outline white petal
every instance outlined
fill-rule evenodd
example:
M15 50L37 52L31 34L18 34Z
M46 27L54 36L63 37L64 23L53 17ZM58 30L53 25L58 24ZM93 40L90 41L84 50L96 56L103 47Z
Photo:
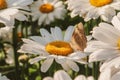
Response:
M36 57L32 59L29 60L30 64L36 63L37 62L46 58L46 57L39 56L37 57Z
M71 69L77 72L79 71L79 69L78 65L74 62L70 60L67 60L66 62Z
M116 36L119 36L120 32L119 33L118 29L116 29L111 25L107 23L102 22L102 23L99 24L99 26L103 29L108 30L113 34ZM116 32L116 33L115 34L115 32ZM114 36L113 35L113 37L114 37Z
M65 33L64 40L65 41L69 42L72 36L74 29L74 27L73 26L69 26L66 31Z
M46 41L46 42L50 42L54 40L52 36L48 31L44 29L40 29L40 32L43 38L44 37Z
M60 1L58 2L54 5L56 9L58 7L59 7L63 5L63 3L64 2Z
M49 13L48 16L48 20L49 18L50 22L53 22L54 20L54 14L53 13Z
M102 72L101 73L98 80L111 80L110 75L111 77L111 70L109 68L104 71Z
M22 13L21 14L20 12L16 14L15 17L17 20L21 21L25 21L26 20L27 21L28 20L26 16Z
M84 75L80 75L78 76L73 80L87 80L85 76Z
M43 16L42 14L38 20L38 24L40 25L44 23L47 18L47 14L44 14ZM37 16L36 15L36 17L37 17Z
M88 35L87 37L86 35L87 41L89 41L93 38L92 35Z
M83 20L88 21L93 18L93 19L97 19L99 17L98 10L96 7L95 9L93 9L89 10L89 11L85 17L85 19Z
M57 40L63 40L63 36L62 31L59 27L55 27L54 32L54 39Z
M31 43L34 43L34 41L31 41L33 40L22 38L24 39L22 39L24 43L29 43L27 44Z
M38 36L31 36L30 38L36 42L37 42L44 45L47 43L45 41L42 37Z
M108 30L101 27L97 27L93 29L93 33L92 36L98 40L112 45L116 45L116 43L118 39L118 37L115 33L115 31L113 34L111 29ZM105 25L105 27L106 27L106 26ZM112 35L109 35L110 34ZM112 37L111 38L111 36L112 36Z
M60 71L55 72L54 76L54 80L72 80L68 74L66 74L68 73L62 70L58 70Z
M85 53L78 51L79 52L75 52L69 55L69 58L74 59L72 60L78 59L76 60L83 58L85 58L87 55Z
M106 7L108 8L104 8L100 10L99 12L102 12L101 10L104 10L103 13L104 14L100 14L102 19L105 21L110 22L111 22L111 21L113 17L116 13L115 9L111 7Z
M120 80L120 72L117 72L116 74L112 76L111 80Z
M89 76L88 78L87 76L87 80L94 80L94 77L93 76Z
M6 9L1 11L0 15L3 16L9 16L7 15L11 16L9 15L14 15L18 13L20 11L17 9L12 8L8 8ZM8 15L8 13L9 13L9 14Z
M11 5L14 6L26 6L32 4L33 0L18 0L14 1L15 2Z
M50 58L48 58L42 63L41 68L42 73L43 72L47 72L50 67L52 64L54 60L53 58L48 59Z
M70 70L70 66L69 68L68 64L66 64L66 62L62 63L61 66L62 66L64 70L69 71Z
M51 77L46 77L42 80L55 80Z
M117 28L120 32L120 21L117 16L114 16L112 20L113 21L111 21L115 28Z
M29 44L23 44L20 49L20 50L17 51L21 53L23 53L21 52L26 53L38 55L43 54L43 53L46 54L45 50L41 49L40 46L36 46L38 45L34 46Z
M114 67L119 68L120 66L120 57L116 57L116 58L109 60L105 61L101 67L100 66L100 71L103 71L108 68Z
M98 61L104 60L108 59L113 58L119 55L119 51L111 49L102 49L98 50L92 53L89 57L89 62Z
M65 63L66 59L64 58L66 57L60 56L56 58L55 57L55 61L60 64L61 64Z

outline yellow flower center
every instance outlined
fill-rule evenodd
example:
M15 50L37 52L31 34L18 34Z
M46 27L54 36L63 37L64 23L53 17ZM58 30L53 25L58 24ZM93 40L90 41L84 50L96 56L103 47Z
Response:
M114 1L112 0L89 0L91 5L98 7L100 7L111 3L112 2Z
M120 48L120 40L119 38L117 44L119 50Z
M7 4L5 0L0 0L0 10L7 8Z
M44 4L40 6L39 10L43 13L49 13L53 11L54 10L54 6L48 3L46 4Z
M48 53L58 55L66 56L72 53L73 51L73 50L70 45L69 43L61 41L53 41L55 42L51 42L46 45L46 48L45 48Z

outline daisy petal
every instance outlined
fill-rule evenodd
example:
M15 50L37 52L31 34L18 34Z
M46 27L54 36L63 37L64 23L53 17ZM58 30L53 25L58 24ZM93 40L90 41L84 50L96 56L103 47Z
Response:
M120 32L120 21L117 16L114 16L112 20L113 21L111 21L115 28L119 30Z
M69 55L70 58L75 60L75 59L79 60L77 59L85 58L87 55L82 52L78 51L79 52L75 52Z
M111 80L120 80L120 72L117 72L116 74L112 76Z
M58 70L60 71L55 72L54 76L54 80L72 80L68 74L64 71L62 70Z
M77 72L79 71L79 67L78 66L75 62L68 60L66 62L71 69Z
M26 20L27 21L28 20L26 16L23 14L19 12L19 14L18 12L15 16L15 18L20 21L25 21Z
M67 62L62 63L61 66L62 66L64 70L69 71L70 69L70 68L66 63Z
M73 80L86 80L86 77L84 75L80 75L78 76Z
M110 75L111 71L110 69L106 69L105 71L101 73L98 80L111 80L110 77L111 73Z
M101 27L97 27L93 29L93 33L92 36L96 39L103 42L113 45L117 44L116 43L116 39L118 39L118 35L117 37L116 34L112 33L111 29L107 30L108 29L104 29ZM109 35L110 33L111 35L111 36ZM114 37L111 37L112 35ZM106 26L105 25L105 27L106 27ZM103 34L103 32L104 32L104 33ZM101 35L102 35L102 36L101 37Z
M74 30L74 27L73 26L69 26L66 31L65 33L64 40L65 41L69 42Z
M16 6L25 6L30 4L34 1L32 0L15 0L17 1L14 0L14 3L11 5Z
M59 27L55 27L54 32L54 36L56 40L63 40L63 35L61 29Z
M46 43L46 42L42 37L38 36L31 36L30 38L39 43L45 45Z
M42 80L55 80L51 77L46 77Z
M46 42L50 42L54 40L52 36L48 31L44 29L40 29L40 32L43 38L44 37L46 41Z
M40 56L36 57L32 59L29 60L30 64L36 63L37 62L46 58L47 57L43 57Z
M47 72L47 71L50 67L52 64L54 60L53 58L48 59L50 58L48 58L42 63L41 68L42 73L43 72Z
M105 61L101 67L100 66L100 70L101 72L108 68L110 68L114 67L119 68L120 66L120 57L116 57L116 58ZM109 65L109 66L108 67L108 65Z
M98 61L104 60L108 59L113 58L119 55L117 50L109 49L102 49L98 50L92 53L89 57L89 62Z

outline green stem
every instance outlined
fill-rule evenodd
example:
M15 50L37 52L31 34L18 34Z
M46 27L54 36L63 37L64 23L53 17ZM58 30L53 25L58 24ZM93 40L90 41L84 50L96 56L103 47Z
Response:
M18 59L17 46L17 29L15 28L13 28L13 43L14 55L15 67L15 74L16 80L20 80L20 76L18 75L20 75L19 70L19 64Z
M88 64L85 64L85 72L86 78L88 76L89 70Z

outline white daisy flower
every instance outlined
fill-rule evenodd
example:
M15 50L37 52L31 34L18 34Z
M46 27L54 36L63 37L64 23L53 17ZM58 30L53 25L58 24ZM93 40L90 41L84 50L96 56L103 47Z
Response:
M119 67L120 65L120 15L119 15L120 13L118 13L118 15L114 17L113 16L112 23L114 25L112 25L105 23L101 23L100 22L99 27L95 27L93 30L93 34L92 35L95 39L100 40L95 42L93 40L93 42L91 47L96 48L96 52L95 50L89 57L89 62L98 61L103 61L105 60L104 64L102 65L101 70L104 70L104 68L113 67L111 66Z
M64 18L66 11L65 6L64 6L62 1L56 0L38 0L31 5L32 15L33 13L32 17L33 15L32 20L34 21L38 19L38 23L39 25L44 24L44 25L49 24L54 21L56 20L54 19L64 19Z
M111 67L113 68L108 68L101 72L98 80L120 80L120 68Z
M73 0L75 1L71 0L69 0L67 1L68 5L68 9L73 12L71 12L71 17L74 17L78 15L84 17L85 22L86 21L89 21L91 19L97 19L99 17L105 21L106 21L110 22L112 18L116 13L115 9L116 10L120 10L120 0Z
M46 77L42 80L73 80L73 79L68 75L68 73L63 70L60 70L56 71L52 79L52 77ZM78 75L74 80L95 80L94 79L92 76L86 77L83 75Z
M14 19L17 19L21 21L27 20L27 17L24 15L25 13L26 12L19 9L29 10L30 9L26 6L29 5L34 1L32 0L0 0L0 22L1 22L7 25L14 25Z
M79 71L79 68L75 62L83 63L81 62L83 62L83 58L87 57L85 56L87 55L82 53L84 52L78 51L74 51L71 46L70 44L70 40L72 36L74 30L73 26L69 26L66 31L64 37L63 34L60 28L59 27L51 28L51 35L47 30L43 29L40 29L40 32L42 36L41 37L37 36L33 36L30 38L34 40L27 39L23 39L24 44L25 43L18 52L28 53L32 54L41 55L35 58L30 60L29 62L32 64L39 61L44 59L45 60L42 64L41 66L41 70L42 72L46 72L52 64L54 60L58 63L62 65L61 66L66 70L69 70L70 68L74 70L75 71Z
M6 76L2 76L0 72L0 80L9 80Z

